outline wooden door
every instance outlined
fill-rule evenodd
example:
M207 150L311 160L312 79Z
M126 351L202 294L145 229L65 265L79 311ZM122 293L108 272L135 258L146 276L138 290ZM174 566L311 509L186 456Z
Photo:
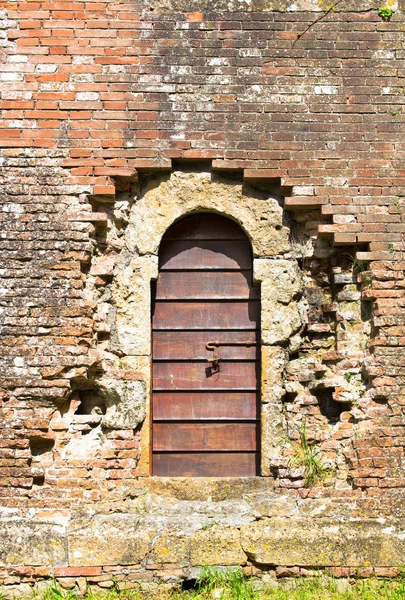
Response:
M253 476L258 473L259 455L259 395L260 287L252 283L252 256L250 244L240 227L228 219L212 214L198 214L184 219L169 230L161 244L160 255L160 272L154 293L152 328L153 348L152 473L159 476ZM218 371L215 364L206 361L215 353L205 347L211 341L230 344L217 346L221 358Z

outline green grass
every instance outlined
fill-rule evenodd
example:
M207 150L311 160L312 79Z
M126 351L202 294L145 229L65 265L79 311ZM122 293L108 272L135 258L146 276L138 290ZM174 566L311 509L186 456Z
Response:
M203 568L197 581L195 589L191 591L185 591L173 589L168 591L158 590L148 592L134 589L121 591L112 588L104 592L88 590L84 600L378 600L405 600L405 577L401 576L393 580L381 580L375 579L353 580L349 586L345 581L323 576L285 580L282 584L268 583L260 584L260 580L254 581L244 577L241 569L231 570L223 570L212 568ZM72 591L64 590L54 582L46 591L33 596L33 600L74 600L84 598ZM0 600L4 598L0 592Z

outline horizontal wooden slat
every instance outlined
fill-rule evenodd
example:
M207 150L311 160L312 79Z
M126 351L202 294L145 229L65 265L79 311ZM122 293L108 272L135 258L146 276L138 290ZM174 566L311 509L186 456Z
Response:
M153 451L179 451L183 450L196 451L254 451L256 447L257 427L256 423L163 423L154 423L153 436Z
M218 476L223 477L252 477L256 475L258 471L257 463L258 459L256 453L188 453L181 454L177 453L158 454L153 454L153 475L167 477L214 477Z
M259 414L257 392L159 392L155 392L153 396L153 420L191 420L214 419L219 420L223 419L232 420L254 419L258 418Z
M157 286L156 299L193 299L197 300L202 299L259 299L259 293L260 291L258 287L251 287L251 272L235 272L185 271L175 272L167 271L160 273Z
M220 389L251 390L256 389L258 376L258 363L253 362L221 362L219 373L213 373L208 363L200 362L155 362L153 366L153 390L173 390Z
M205 270L226 269L230 270L251 269L252 265L251 251L249 242L241 240L230 241L226 240L188 241L173 241L167 243L163 243L160 252L160 270L175 269L190 269Z
M251 300L253 301L215 302L185 302L167 301L169 302L156 301L154 309L153 322L153 328L157 330L180 329L249 329L251 330L259 328L259 320L260 308L259 301Z
M203 213L202 214L194 215L183 219L169 230L165 236L165 240L179 240L202 239L239 240L241 239L246 240L246 236L243 231L238 225L227 218L215 214Z
M178 360L206 359L213 356L213 352L206 349L206 344L211 341L230 342L235 342L248 341L258 343L260 342L260 335L258 331L245 331L240 331L155 331L153 335L153 356L155 360L167 359ZM260 346L219 346L219 352L220 356L225 359L242 359L253 360L260 357Z

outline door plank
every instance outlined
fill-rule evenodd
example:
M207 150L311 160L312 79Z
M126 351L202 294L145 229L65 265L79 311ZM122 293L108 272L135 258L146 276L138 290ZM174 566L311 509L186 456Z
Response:
M211 341L230 342L240 342L247 341L260 344L260 335L258 331L227 331L221 330L213 332L209 331L162 331L155 331L153 335L153 356L155 360L170 359L175 360L200 359L205 360L213 355L213 352L206 349L206 344ZM260 346L229 346L219 346L220 356L224 359L254 360L260 358Z
M225 269L230 270L251 269L252 262L250 244L246 241L220 241L214 240L198 241L180 241L163 242L160 252L160 270L188 269L199 270Z
M257 473L257 465L258 461L257 454L253 453L158 453L153 454L154 475L164 477L216 477L219 475L223 477L254 477Z
M259 416L257 392L209 392L155 392L153 396L153 421L166 420L202 420L206 419L223 420L256 420Z
M155 362L153 372L153 390L209 390L213 389L236 390L256 390L257 386L257 362L253 361L249 362L221 362L219 373L213 372L208 363L202 362Z
M175 272L167 271L160 273L156 293L157 300L164 299L193 299L197 300L202 299L259 299L259 289L256 287L252 287L249 272L202 272L185 271Z
M204 422L200 423L169 423L155 423L153 443L153 451L183 451L254 451L256 448L256 423L208 423Z
M246 236L241 228L235 223L229 219L215 214L206 213L202 213L197 215L193 215L182 220L171 228L165 236L165 240L189 240L198 239L209 240L213 239L220 240L246 240Z
M166 330L185 329L259 329L260 308L259 301L253 299L252 301L218 302L196 302L156 301L153 319L153 328Z

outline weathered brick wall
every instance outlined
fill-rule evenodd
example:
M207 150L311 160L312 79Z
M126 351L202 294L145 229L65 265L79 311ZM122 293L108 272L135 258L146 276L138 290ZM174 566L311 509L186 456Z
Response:
M0 119L2 231L0 241L1 262L2 378L0 460L0 496L5 507L70 507L72 502L119 498L144 485L138 481L139 436L126 429L109 431L96 465L65 452L66 444L90 431L97 420L76 413L78 392L98 367L106 318L88 294L89 260L106 250L121 251L112 232L126 218L124 205L140 173L171 169L172 161L211 161L214 171L241 174L248 183L271 186L285 197L285 207L309 235L352 255L371 266L360 275L362 300L373 302L370 352L362 368L368 391L367 400L346 421L348 444L344 454L348 473L344 489L319 489L311 494L360 502L359 515L398 514L396 488L404 488L404 339L404 219L405 173L403 167L404 6L400 4L389 21L380 19L376 2L339 3L334 11L314 2L274 3L243 12L240 6L184 9L180 2L143 5L119 0L72 2L0 1ZM358 366L350 352L328 357L342 372ZM324 447L333 456L346 435L343 427ZM110 281L108 268L97 273L96 288ZM337 332L343 348L346 333Z

